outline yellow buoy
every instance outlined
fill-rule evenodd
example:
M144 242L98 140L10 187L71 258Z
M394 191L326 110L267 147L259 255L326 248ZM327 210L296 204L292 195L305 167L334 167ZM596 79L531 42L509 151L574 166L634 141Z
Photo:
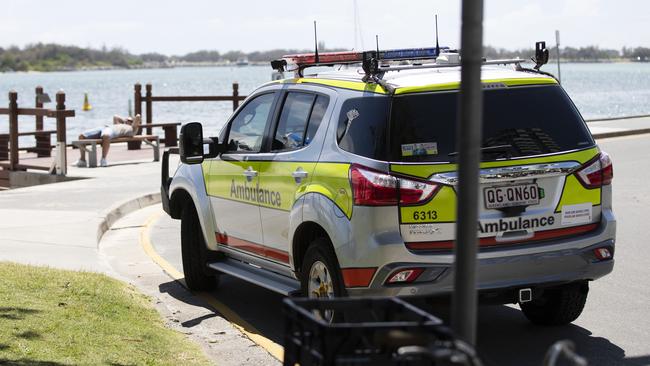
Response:
M88 93L84 93L84 101L82 109L84 111L88 111L92 110L92 107L89 102L88 97Z

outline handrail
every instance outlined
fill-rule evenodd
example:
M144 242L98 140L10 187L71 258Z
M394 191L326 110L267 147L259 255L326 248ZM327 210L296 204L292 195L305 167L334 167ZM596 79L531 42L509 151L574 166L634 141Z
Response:
M16 91L11 91L8 93L9 101L8 108L0 108L0 115L9 115L9 126L8 141L6 138L1 142L4 146L6 151L0 151L0 158L8 159L9 163L3 163L2 167L12 170L41 169L32 165L20 164L19 159L19 151L26 149L19 146L19 136L29 135L33 134L37 140L37 144L35 148L29 148L26 150L32 150L37 152L38 156L50 156L51 152L50 131L43 131L42 117L56 118L57 161L55 165L57 169L57 174L65 175L67 170L66 147L66 118L75 116L75 110L66 110L65 102L66 98L63 90L56 93L56 105L55 109L46 109L42 108L42 99L43 91L42 87L36 87L36 108L19 108L18 103L18 95ZM23 132L19 132L18 125L18 116L36 116L36 129L33 133Z

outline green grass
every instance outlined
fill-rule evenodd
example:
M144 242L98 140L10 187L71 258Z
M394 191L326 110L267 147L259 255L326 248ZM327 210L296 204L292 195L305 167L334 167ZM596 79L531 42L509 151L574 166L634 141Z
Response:
M138 292L131 286L101 274L58 270L0 262L0 364L37 365L99 365L208 365L208 361L198 346L185 338L183 334L165 327L159 315L151 305L151 300Z

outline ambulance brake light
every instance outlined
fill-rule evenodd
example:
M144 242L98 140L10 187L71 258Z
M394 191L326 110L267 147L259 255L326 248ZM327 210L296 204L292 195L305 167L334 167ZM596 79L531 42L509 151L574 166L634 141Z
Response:
M400 205L408 205L419 204L427 201L433 197L438 190L439 185L429 181L423 181L403 178L380 172L355 164L350 167L349 171L352 188L352 192L355 205L370 206L382 206L402 204Z
M598 156L587 163L575 173L579 180L588 189L599 188L602 186L611 184L613 177L613 165L611 159L607 153L601 152Z

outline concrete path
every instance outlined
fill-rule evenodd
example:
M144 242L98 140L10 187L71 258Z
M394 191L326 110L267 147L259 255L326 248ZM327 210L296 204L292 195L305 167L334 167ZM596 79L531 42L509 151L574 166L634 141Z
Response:
M0 260L67 269L100 272L133 284L146 294L152 297L155 305L169 327L176 329L199 343L215 363L226 365L273 365L279 363L270 354L249 339L214 310L210 304L184 289L181 284L167 276L156 263L147 256L140 244L141 229L152 210L161 210L159 203L160 164L148 160L124 161L106 168L70 168L69 176L81 179L67 182L0 191Z
M124 212L133 211L159 200L158 192L160 168L158 163L140 163L128 162L116 166L92 169L70 168L70 176L92 178L9 190L0 192L0 260L7 260L30 264L46 265L69 269L81 269L104 272L110 269L96 256L99 238L111 223ZM140 197L139 201L132 200Z

